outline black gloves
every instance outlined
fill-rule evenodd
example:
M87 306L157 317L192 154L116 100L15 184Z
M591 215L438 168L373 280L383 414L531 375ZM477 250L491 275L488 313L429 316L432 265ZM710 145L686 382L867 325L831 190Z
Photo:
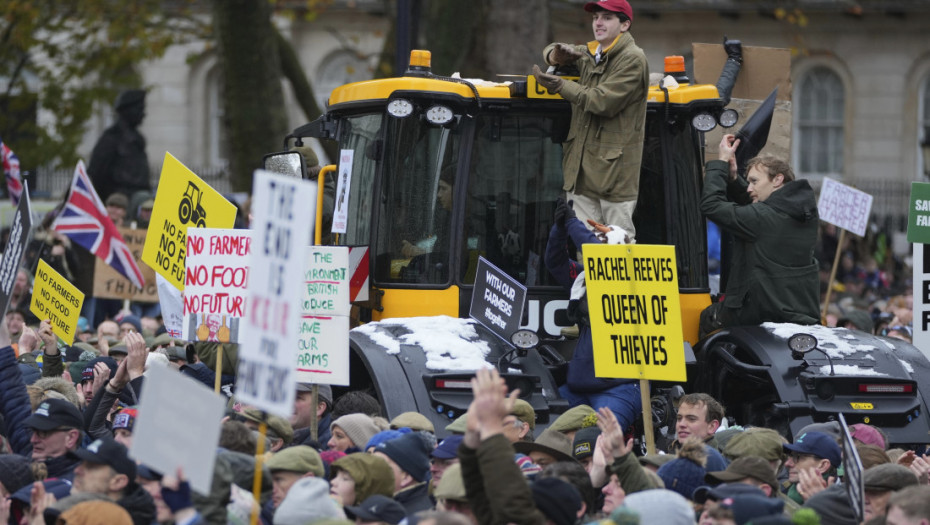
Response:
M724 38L723 46L728 58L733 60L741 64L743 59L742 54L742 46L740 40L729 40L725 35Z
M561 89L564 81L560 76L543 73L541 69L536 65L534 63L533 70L533 74L537 81L537 83L545 88L552 94L558 93Z
M557 199L554 217L555 224L560 228L564 228L568 219L576 218L576 214L571 205L567 203L562 197Z

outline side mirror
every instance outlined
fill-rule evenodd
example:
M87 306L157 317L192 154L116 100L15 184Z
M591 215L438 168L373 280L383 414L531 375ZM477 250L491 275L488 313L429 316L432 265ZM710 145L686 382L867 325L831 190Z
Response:
M300 152L294 151L267 154L262 158L262 168L272 172L301 179L306 179L306 168L304 158Z

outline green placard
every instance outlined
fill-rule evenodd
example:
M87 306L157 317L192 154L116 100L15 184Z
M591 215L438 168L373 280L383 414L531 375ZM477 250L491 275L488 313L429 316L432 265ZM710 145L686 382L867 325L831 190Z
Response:
M908 217L907 236L907 241L911 243L919 243L930 244L930 183L912 182Z

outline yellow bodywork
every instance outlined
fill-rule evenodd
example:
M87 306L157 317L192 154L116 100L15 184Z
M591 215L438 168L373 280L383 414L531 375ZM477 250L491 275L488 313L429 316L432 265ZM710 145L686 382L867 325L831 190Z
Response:
M380 289L383 293L381 300L383 311L372 310L372 317L374 321L390 318L399 318L444 315L455 317L459 317L459 288L455 285L441 290L407 289Z
M693 346L697 344L698 341L700 314L711 302L709 293L683 293L679 296L681 312L683 339L688 342Z
M332 91L329 101L330 106L342 103L370 100L381 100L389 98L396 91L409 91L428 92L458 95L464 98L474 98L474 94L470 87L464 84L429 78L409 76L405 77L365 81L348 84L337 88ZM481 98L511 98L509 85L503 84L485 85L475 84Z
M686 104L694 101L701 100L715 99L719 98L719 94L715 85L705 84L692 85L688 84L684 84L674 89L669 89L668 97L670 102L674 104ZM650 86L648 93L648 102L658 102L662 103L666 102L666 97L664 92L657 86Z

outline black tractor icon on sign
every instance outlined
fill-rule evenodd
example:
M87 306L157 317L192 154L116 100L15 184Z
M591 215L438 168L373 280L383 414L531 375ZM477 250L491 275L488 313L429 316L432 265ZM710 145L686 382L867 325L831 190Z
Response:
M197 227L205 227L205 211L201 204L202 192L193 182L189 181L186 189L179 206L179 218L183 225L190 222Z

